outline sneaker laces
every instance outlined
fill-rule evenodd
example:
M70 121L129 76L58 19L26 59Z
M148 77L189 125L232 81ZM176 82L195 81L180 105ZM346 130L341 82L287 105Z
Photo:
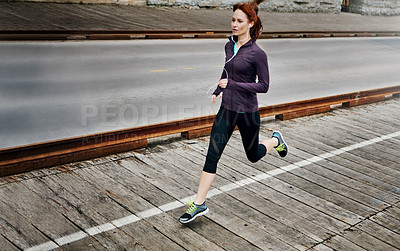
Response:
M196 203L191 203L190 206L186 212L187 213L191 215L193 215L196 211L198 209L196 205L194 204Z
M279 146L275 147L275 148L278 152L283 151L287 150L286 149L284 144L282 142Z
M191 214L192 215L197 209L197 207L194 202L193 196L192 196L187 200L184 202L189 205L189 207L186 212L187 213Z

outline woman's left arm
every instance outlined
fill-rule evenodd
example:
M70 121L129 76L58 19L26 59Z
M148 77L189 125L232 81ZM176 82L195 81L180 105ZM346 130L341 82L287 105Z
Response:
M258 82L252 83L248 83L238 82L231 79L228 79L228 83L226 87L228 90L229 88L243 91L247 91L255 93L265 93L268 91L269 87L269 77L268 62L266 53L264 51L260 50L260 52L254 57L255 61L256 69L258 78Z

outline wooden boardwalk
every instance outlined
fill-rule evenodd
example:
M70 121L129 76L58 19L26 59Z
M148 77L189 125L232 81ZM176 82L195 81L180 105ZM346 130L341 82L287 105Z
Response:
M266 118L262 122L262 139L270 136L273 130L281 130L291 150L286 158L281 158L274 152L257 163L251 163L246 159L239 133L235 132L225 151L218 168L218 174L207 202L211 212L187 225L180 224L177 219L187 209L183 202L195 194L208 144L208 136L193 140L161 139L145 149L32 172L0 179L0 250L49 250L55 248L66 250L293 250L400 250L400 99L391 99L380 103L344 109L337 109L329 113L284 121L278 121Z

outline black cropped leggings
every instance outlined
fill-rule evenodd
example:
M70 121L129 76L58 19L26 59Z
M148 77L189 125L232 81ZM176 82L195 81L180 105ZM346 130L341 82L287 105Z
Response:
M260 115L258 111L253 113L239 113L225 109L226 108L221 107L214 121L212 129L208 151L203 171L210 173L216 173L217 165L225 147L229 140L236 126L237 125L240 132L243 144L248 160L252 162L256 162L266 155L267 148L263 144L259 144Z

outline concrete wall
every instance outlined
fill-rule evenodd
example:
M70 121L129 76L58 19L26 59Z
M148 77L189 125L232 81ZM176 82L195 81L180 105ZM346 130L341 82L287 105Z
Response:
M0 0L0 2L2 1L7 2L5 1L12 2L38 2L59 3L75 3L80 4L78 3L91 4L118 4L123 5L142 6L146 6L146 0Z
M215 8L226 9L231 8L236 3L240 1L243 2L248 0L10 0L13 1L48 2L69 3L84 3L93 4L97 3L104 4L116 4L138 6L160 6L179 7L196 9L197 8ZM314 12L335 13L339 13L341 8L341 0L269 0L259 6L261 10L264 10L280 12Z
M350 0L350 6L349 8L350 12L363 14L370 15L388 15L386 16L395 15L400 15L400 0Z
M50 2L69 3L86 3L93 4L97 3L126 5L139 6L166 6L170 7L197 8L217 8L224 9L231 8L238 0L10 0L13 1ZM261 10L264 10L278 12L297 12L330 13L339 13L341 10L341 6L342 0L268 0L259 6ZM349 12L371 15L400 15L400 0L350 0ZM240 1L242 2L248 0L240 0Z
M262 10L274 11L279 12L316 12L335 13L339 13L341 8L341 0L271 0L261 4L259 7ZM233 5L238 2L238 0L232 1L234 0L147 0L147 5L152 6L174 6L194 8L232 8Z

